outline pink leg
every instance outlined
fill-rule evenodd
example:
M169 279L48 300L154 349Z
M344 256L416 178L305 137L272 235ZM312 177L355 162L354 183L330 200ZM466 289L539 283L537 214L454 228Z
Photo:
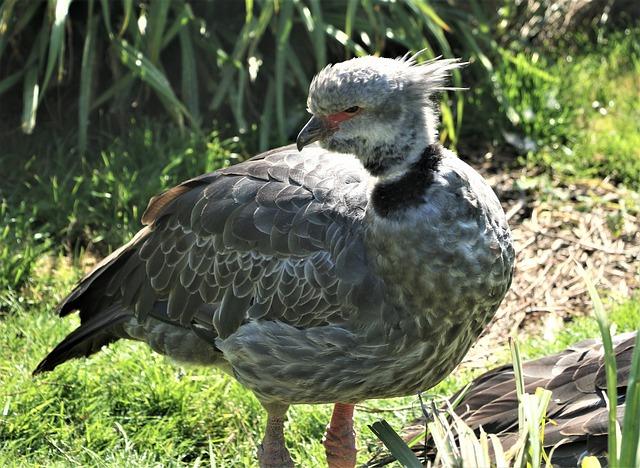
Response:
M264 437L262 442L258 449L258 459L260 468L291 468L295 466L285 445L284 432L284 424L287 406L273 405L264 405L268 413L268 418Z
M325 449L329 468L355 468L357 451L355 441L355 434L353 426L353 422L354 404L335 403L331 421L327 429L323 442Z

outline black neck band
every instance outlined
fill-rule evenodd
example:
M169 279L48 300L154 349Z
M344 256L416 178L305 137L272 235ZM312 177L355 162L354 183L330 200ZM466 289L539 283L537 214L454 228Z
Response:
M421 156L402 177L391 182L378 182L371 193L371 201L376 214L382 217L387 217L393 214L422 203L424 194L433 181L434 174L442 157L442 147L438 144L433 144L426 147Z

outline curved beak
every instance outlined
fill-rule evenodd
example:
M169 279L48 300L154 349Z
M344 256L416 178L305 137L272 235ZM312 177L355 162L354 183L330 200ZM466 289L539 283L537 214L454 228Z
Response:
M302 129L298 135L296 140L297 148L300 151L306 146L318 140L331 133L332 131L328 121L313 115Z

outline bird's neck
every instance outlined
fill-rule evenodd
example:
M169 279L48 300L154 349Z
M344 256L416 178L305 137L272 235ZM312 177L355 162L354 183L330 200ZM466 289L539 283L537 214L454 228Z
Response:
M426 146L420 151L408 158L403 158L402 164L399 163L387 169L383 175L377 179L369 197L374 210L377 215L384 218L391 217L408 209L423 204L425 192L432 183L442 157L442 147L437 142Z

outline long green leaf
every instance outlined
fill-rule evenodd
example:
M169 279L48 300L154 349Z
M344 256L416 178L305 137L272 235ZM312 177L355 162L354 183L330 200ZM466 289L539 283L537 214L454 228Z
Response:
M353 28L354 18L356 14L359 2L358 0L348 0L345 16L345 23L344 30L346 35L351 39L353 39ZM350 51L348 48L346 51L346 59L350 59Z
M96 46L95 42L98 19L93 13L94 0L89 0L87 27L87 33L83 49L80 80L80 90L78 112L78 124L79 128L78 139L78 145L81 155L86 151L90 109L91 93L95 54L95 50Z
M64 44L64 30L71 0L51 0L51 4L54 10L54 18L49 41L49 50L46 68L41 93L41 98L44 93L52 76L53 70L58 61L62 62L63 58Z
M310 32L312 36L313 45L315 53L316 63L316 69L319 70L323 68L327 63L326 52L326 46L324 34L325 27L323 19L322 10L319 0L310 0L310 4L313 21L313 28Z
M187 108L197 123L201 122L199 107L199 95L198 84L197 65L193 45L188 27L185 27L180 31L179 36L181 51L181 86L182 96Z
M275 89L274 82L270 81L268 85L264 100L264 104L261 115L259 133L259 147L260 151L266 151L269 147L269 141L270 141L273 117L273 112L275 96Z
M640 329L638 329L636 336L627 386L624 417L620 456L620 466L624 467L629 466L638 466L640 459L638 459L640 447L640 344Z
M117 39L113 42L116 47L120 56L121 62L133 72L137 76L146 83L157 93L160 98L165 100L163 104L171 106L168 110L173 114L179 126L183 125L180 115L186 116L193 125L198 126L190 113L175 95L166 76L139 50L130 45L127 41L121 39Z
M0 97L4 93L9 90L18 83L25 73L25 68L23 68L13 73L0 81Z
M122 37L124 34L129 24L132 15L133 7L133 0L122 0L124 12L124 17L120 28L118 32L118 37Z
M285 144L287 135L285 105L285 98L284 93L286 81L285 70L287 59L286 55L291 53L288 46L288 40L291 29L293 25L293 1L287 1L282 4L278 16L276 44L275 71L274 75L275 83L276 116L279 140L280 144Z
M372 431L385 445L391 453L404 467L411 468L422 468L423 465L417 457L385 420L380 420L368 426Z
M161 48L167 20L167 17L170 5L169 0L155 0L150 3L147 28L147 57L153 64L158 65Z
M38 104L40 89L37 82L38 67L35 63L27 70L24 84L23 97L22 131L27 134L32 134L36 121L36 115Z
M620 466L618 463L617 418L617 368L610 330L610 324L599 295L591 278L581 265L576 263L576 267L587 287L592 303L595 316L600 330L604 352L605 368L607 387L608 413L608 446L609 466L613 468Z

